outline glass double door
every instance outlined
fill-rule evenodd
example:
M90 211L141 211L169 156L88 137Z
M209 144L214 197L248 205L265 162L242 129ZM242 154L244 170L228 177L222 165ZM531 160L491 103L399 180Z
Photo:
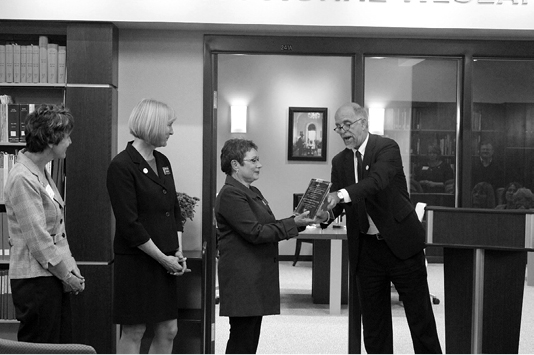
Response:
M461 59L450 58L378 57L365 57L364 105L369 108L372 132L393 138L400 146L412 201L441 206L508 209L515 208L534 208L532 191L534 182L534 61L526 60L471 58L471 88L462 88L459 73L463 72ZM469 99L470 107L463 111L459 101ZM463 203L459 201L457 183L464 193Z
M433 205L454 207L457 164L457 129L459 120L458 93L458 69L460 64L458 59L444 59L397 57L365 57L365 79L364 88L365 106L369 108L371 132L392 138L398 143L401 151L407 183L413 203L421 202Z
M534 58L534 42L510 43L506 41L400 40L395 39L335 38L324 39L287 37L207 36L205 40L204 135L203 236L207 251L205 304L204 335L205 352L212 352L214 344L214 299L216 246L213 213L215 197L222 183L218 159L222 143L233 136L229 131L230 105L248 105L247 133L242 137L259 141L263 167L261 180L256 184L267 196L275 215L282 217L291 212L292 194L303 189L304 181L319 171L328 180L330 160L343 146L332 129L335 110L349 100L367 106L370 114L370 132L396 139L400 147L412 203L422 202L432 205L455 207L502 208L532 208L530 190L534 185L534 61L514 58ZM288 161L288 115L289 107L310 107L327 108L327 158L325 162ZM360 343L355 337L349 337L349 350L358 351ZM354 334L359 334L357 313L349 323ZM293 52L281 53L279 43ZM518 194L513 196L520 186L528 189ZM234 56L247 53L251 58ZM281 186L288 191L280 193Z

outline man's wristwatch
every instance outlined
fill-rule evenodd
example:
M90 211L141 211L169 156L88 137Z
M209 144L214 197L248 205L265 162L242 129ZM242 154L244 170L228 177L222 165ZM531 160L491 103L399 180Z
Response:
M338 199L339 197L340 202L343 202L344 198L344 197L343 193L339 190L337 192Z

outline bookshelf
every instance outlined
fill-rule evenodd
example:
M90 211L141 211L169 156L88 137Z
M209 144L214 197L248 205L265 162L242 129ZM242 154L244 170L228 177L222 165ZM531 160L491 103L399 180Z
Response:
M456 152L456 103L440 102L394 102L389 105L385 111L384 134L397 141L400 147L404 164L410 166L406 176L412 176L416 167L426 162L428 155L428 146L437 144L441 150L443 160L454 169Z
M25 146L23 135L24 127L23 123L25 118L33 109L33 105L44 103L53 104L60 104L65 102L66 87L65 83L49 83L33 82L33 76L29 74L26 80L26 69L22 81L19 67L19 72L17 82L6 82L6 75L0 75L0 95L6 95L2 98L6 101L0 107L0 222L0 324L0 333L6 333L13 332L11 338L15 338L19 322L15 318L14 309L8 277L9 261L9 250L7 218L3 195L5 182L10 169L15 164L17 152ZM3 33L0 36L0 49L7 43L17 43L24 48L31 43L38 44L39 37L32 35L25 35L15 36ZM60 191L63 192L63 183L64 179L57 174L53 174L54 179ZM57 36L53 39L64 45L66 42L66 36ZM61 170L62 162L54 162L58 165L55 170ZM35 80L39 81L39 71L36 71ZM0 74L5 73L5 68L0 68ZM17 115L14 121L12 113Z
M506 108L504 104L486 103L474 103L473 106L471 126L472 130L472 137L471 142L472 146L471 151L473 156L479 156L479 146L481 142L488 141L492 143L497 158L502 158L502 149L505 143L503 132L506 132Z
M479 145L481 141L491 142L494 149L494 159L504 172L502 186L495 187L503 187L509 182L516 181L531 189L534 187L534 164L534 124L531 118L534 114L534 104L518 102L494 103L480 103L473 103L472 124L472 152L473 158L477 158Z
M440 146L442 163L450 165L454 174L456 159L456 103L452 102L393 102L385 109L384 130L384 135L393 139L398 143L400 148L406 176L410 184L410 193L412 202L415 206L419 201L428 205L454 207L455 203L454 194L444 187L431 189L433 192L423 192L414 179L416 171L425 165L429 158L428 147L432 145ZM443 247L429 246L426 251L427 258L432 262L441 262L443 258Z
M1 21L0 26L0 44L15 43L22 45L37 45L42 36L46 36L49 42L66 48L65 66L69 69L64 83L14 83L0 82L0 94L10 95L15 102L40 103L65 103L75 118L74 130L71 136L73 143L69 148L65 166L65 173L69 179L65 187L66 197L66 225L70 248L87 283L86 291L72 298L74 342L92 345L100 353L114 353L116 341L115 327L112 323L112 245L113 217L105 186L105 171L116 151L118 64L118 30L114 25L107 23L89 23L38 21ZM0 149L15 151L25 144L7 143L0 142ZM0 268L8 269L7 261L0 261Z

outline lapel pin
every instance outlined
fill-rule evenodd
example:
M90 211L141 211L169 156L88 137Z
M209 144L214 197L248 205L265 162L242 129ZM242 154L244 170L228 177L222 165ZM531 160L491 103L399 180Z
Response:
M143 168L143 173L146 174L148 173L148 169L147 168Z
M366 169L367 170L369 170L369 166L367 164Z

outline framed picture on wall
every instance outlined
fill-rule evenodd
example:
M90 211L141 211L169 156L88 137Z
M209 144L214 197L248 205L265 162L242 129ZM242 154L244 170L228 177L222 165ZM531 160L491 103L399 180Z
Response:
M307 107L289 107L288 142L288 161L326 161L327 137L327 108Z

